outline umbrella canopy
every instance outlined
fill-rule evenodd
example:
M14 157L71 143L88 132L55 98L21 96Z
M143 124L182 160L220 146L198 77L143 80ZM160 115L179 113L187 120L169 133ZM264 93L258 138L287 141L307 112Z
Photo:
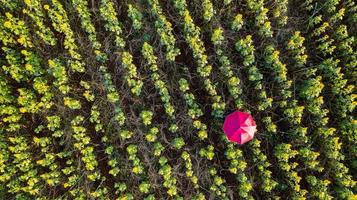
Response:
M229 141L235 142L239 144L243 144L253 139L254 135L256 131L256 124L252 116L248 113L239 111L235 111L226 117L224 122L223 129Z

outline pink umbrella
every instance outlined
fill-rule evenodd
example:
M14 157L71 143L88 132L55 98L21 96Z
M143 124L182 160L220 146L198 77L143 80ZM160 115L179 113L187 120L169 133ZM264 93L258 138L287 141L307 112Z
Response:
M256 124L252 116L248 113L239 111L235 111L226 117L224 122L223 129L228 139L239 144L243 144L253 139L254 135L256 131Z

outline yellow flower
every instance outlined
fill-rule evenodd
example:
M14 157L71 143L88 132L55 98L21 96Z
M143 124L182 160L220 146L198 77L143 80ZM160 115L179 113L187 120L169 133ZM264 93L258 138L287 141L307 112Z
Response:
M167 192L167 193L169 196L173 196L177 194L176 188L170 188Z
M26 55L29 53L25 50L21 50L21 54Z
M33 66L30 64L26 63L25 68L25 69L29 71L33 71Z
M13 16L11 13L7 12L5 14L7 18L12 18Z
M132 172L136 174L140 173L141 169L140 171L139 167L134 167L132 170Z
M4 27L9 28L11 28L12 25L10 21L6 21L5 23L4 21Z
M20 113L25 113L27 111L26 108L22 107L19 109Z
M48 60L48 64L51 66L55 65L55 62L52 60Z
M47 179L46 181L48 185L53 186L54 186L54 180L52 179Z
M38 163L36 164L43 165L44 161L43 163L43 160L39 160L35 162Z
M23 45L26 41L24 37L22 36L20 36L20 37L17 41L21 44Z
M43 6L45 10L49 10L49 4L48 6L47 4Z
M208 137L207 134L208 133L204 130L200 130L198 133L199 138L204 139Z

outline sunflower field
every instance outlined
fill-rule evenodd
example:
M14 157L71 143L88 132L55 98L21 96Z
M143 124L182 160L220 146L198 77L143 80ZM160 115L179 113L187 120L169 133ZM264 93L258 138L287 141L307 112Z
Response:
M0 199L37 200L109 200L164 199L191 200L288 199L296 200L313 199L357 199L357 98L357 3L353 0L0 0ZM228 140L222 128L226 116L237 110L251 113L258 127L253 140L241 145Z

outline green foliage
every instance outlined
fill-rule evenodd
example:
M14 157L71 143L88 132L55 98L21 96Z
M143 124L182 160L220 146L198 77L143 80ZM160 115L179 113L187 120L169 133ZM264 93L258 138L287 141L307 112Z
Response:
M254 83L254 89L257 90L258 94L259 101L258 110L263 110L268 108L272 106L272 99L267 97L266 91L263 88L261 80L263 79L263 75L256 66L255 63L255 58L254 54L255 50L252 39L252 35L248 35L243 39L241 39L237 41L235 45L236 49L241 55L243 58L243 65L248 71L248 80Z
M54 83L55 86L59 88L59 89L63 94L67 94L70 90L70 86L68 84L68 79L67 72L65 68L61 63L59 60L48 60L49 71L51 74L56 80Z
M74 34L70 26L68 17L66 12L64 9L62 4L56 0L52 0L51 3L51 8L50 6L46 4L42 7L47 11L50 18L51 19L53 28L57 31L64 34L65 35L64 42L64 46L73 60L69 60L68 62L70 65L73 71L82 72L86 71L84 65L81 61L82 57L81 56L77 51L78 51L78 47L75 42L74 35Z
M243 198L253 199L251 198L250 191L252 190L252 186L250 182L244 172L247 166L247 164L244 160L243 155L241 150L237 148L235 148L233 144L228 144L228 147L225 153L228 160L230 160L229 171L237 176L236 177L236 178L240 185L239 186L239 195Z
M237 14L236 14L232 22L231 21L231 26L230 28L235 31L239 31L241 28L242 30L242 28L244 24L243 15L239 13Z
M148 142L155 142L157 139L157 135L159 134L159 130L155 127L154 127L149 130L149 134L148 132L145 137Z
M172 145L177 149L181 149L185 144L184 139L182 138L176 138L172 141Z
M290 50L292 53L293 58L297 65L301 66L305 64L306 64L308 56L305 53L305 47L303 43L304 43L305 39L306 38L302 37L300 31L296 31L293 36L289 39L287 46L288 50Z
M278 184L279 183L275 181L272 176L272 172L267 168L270 167L270 164L267 159L267 156L263 154L259 147L261 142L257 139L254 139L250 145L252 146L252 150L253 156L254 154L253 161L256 163L258 163L257 169L258 169L260 177L261 177L261 186L260 186L264 192L270 192L274 189L275 189Z
M33 43L31 42L30 33L28 29L23 25L25 25L25 21L19 19L13 16L11 13L7 12L5 13L6 19L6 21L2 24L4 28L6 28L10 30L13 34L17 36L17 40L16 40L19 44L24 46L25 47L33 47Z
M88 33L88 37L94 50L96 57L97 60L102 62L106 60L107 59L105 54L104 54L100 51L101 45L101 43L97 41L96 31L94 26L91 21L91 13L89 12L88 5L87 1L83 0L72 0L72 3L79 14L82 28Z
M174 113L175 111L174 107L171 102L171 98L167 87L164 81L160 79L160 75L158 70L158 66L156 62L157 58L154 54L152 46L145 42L143 45L142 49L142 53L148 64L151 72L151 78L154 83L155 87L159 92L162 103L163 102L166 114L172 119L175 119Z
M286 25L288 20L287 11L288 13L288 0L275 0L275 6L272 12L273 12L273 16L276 20L277 25L280 27L282 27Z
M213 178L213 183L210 188L210 190L216 194L218 196L224 199L228 199L226 194L227 188L223 185L225 182L225 180L219 176L217 174L217 170L214 168L212 168L208 170L210 174Z
M198 189L199 185L198 184L198 180L197 176L195 176L193 171L192 168L192 162L190 156L190 154L186 151L185 151L181 154L181 158L184 159L185 163L186 173L185 173L186 175L190 180L193 184L195 189Z
M198 131L197 136L202 140L207 139L208 136L207 131L207 125L206 125L199 120L199 119L203 114L203 113L198 104L196 101L194 94L190 93L189 90L190 90L188 82L186 79L181 78L179 81L179 87L181 91L183 94L185 101L188 106L188 109L187 114L191 117L192 121L192 124L197 131Z
M258 32L261 36L266 37L272 37L273 35L273 33L271 29L271 24L269 20L268 19L267 14L269 10L270 9L265 8L264 5L264 1L262 0L258 0L256 1L252 0L248 0L247 3L247 5L248 9L252 11L255 15L255 24L258 28Z
M128 17L131 19L132 23L132 27L135 29L133 30L139 31L142 27L142 18L143 18L142 14L136 7L131 4L128 4L128 11L127 9Z
M140 192L145 193L145 194L149 192L150 188L150 183L146 182L144 182L140 184L139 187Z
M211 145L210 145L206 148L204 148L200 149L199 153L201 157L204 157L208 159L208 160L212 160L213 159L215 154L214 155L213 149L214 151L214 147Z
M144 172L144 166L142 162L140 160L138 156L138 149L137 145L131 144L126 148L126 150L129 156L129 160L131 160L133 165L131 171L135 174L143 174Z
M242 93L242 90L239 84L240 84L240 80L233 72L230 59L229 58L226 54L224 50L227 46L222 43L225 39L223 35L223 29L221 28L217 28L213 30L213 31L211 39L215 47L215 52L216 54L219 58L220 69L222 73L228 79L227 83L229 91L231 95L234 99L237 108L241 110L243 102L240 97Z
M140 116L143 122L146 126L151 124L152 119L153 115L154 114L150 111L141 111Z
M302 179L294 169L298 168L298 163L294 162L290 162L290 160L294 158L297 154L298 156L298 151L291 149L291 144L281 143L283 144L280 144L274 148L274 154L278 160L278 164L281 169L285 171L286 171L286 175L287 181L288 186L292 188L292 193L290 194L292 198L305 198L307 191L303 189L301 189L299 184L301 180Z
M94 105L93 105L91 109L90 117L89 120L90 122L95 124L95 131L97 132L101 132L105 131L103 129L103 124L101 123L100 116L100 111L98 110L98 106Z
M36 33L45 43L50 45L53 46L55 45L57 41L55 37L53 32L45 25L45 15L42 8L41 1L35 0L25 0L24 2L28 8L21 11L26 14L33 20L37 27L36 32Z
M159 174L163 177L164 180L163 185L167 189L166 193L171 197L176 196L177 194L177 186L176 188L177 179L172 177L172 168L167 162L167 158L163 157L160 157L160 162L159 160L160 166Z
M95 154L94 153L94 148L91 146L89 146L91 138L87 136L87 129L80 125L83 123L84 117L79 115L74 118L71 122L73 134L73 138L77 141L74 143L74 147L78 149L81 153L83 157L81 158L85 165L86 170L90 171L94 171L98 165ZM89 174L87 178L92 177L89 179L96 180L100 179L100 175L96 172L92 173L94 174Z
M60 128L61 118L59 116L53 115L55 116L47 116L46 118L48 122L47 127L49 130L54 131L59 128Z
M101 0L100 3L100 14L102 17L106 22L105 26L106 30L112 32L115 36L115 44L117 48L124 48L125 46L125 41L122 37L123 30L117 17L113 2L112 2L109 0Z
M132 94L139 96L141 93L141 89L143 85L143 83L141 79L139 78L136 66L133 63L133 56L128 52L123 52L121 56L122 62L123 67L127 70L127 72L125 76L125 79L128 85L131 89Z
M70 97L65 97L64 100L64 105L68 106L71 109L81 109L81 105L80 101Z
M114 119L120 126L124 125L126 118L123 111L122 110L121 106L119 104L120 97L118 92L113 82L112 77L110 73L108 73L107 68L103 66L102 65L99 69L104 79L104 87L105 87L107 91L107 96L106 94L107 99L110 103L114 104ZM89 93L90 97L92 97L91 93ZM89 88L84 87L87 89Z
M164 46L166 47L166 53L165 58L169 61L175 61L175 59L179 54L180 56L180 51L176 46L175 48L176 39L173 34L173 30L172 25L167 19L163 13L163 11L158 0L149 0L146 2L148 2L151 8L152 13L154 16L156 20L155 21L155 27L157 32L160 37L160 43Z
M327 190L328 184L329 186L330 182L329 180L325 180L321 181L314 176L309 176L305 178L309 184L314 186L314 188L311 192L312 196L313 196L320 199L332 199L332 198L329 194Z
M128 139L132 137L134 133L130 131L126 130L121 130L119 134L122 139Z
M209 22L212 18L215 13L212 2L209 0L203 0L202 3L203 19L207 22Z
M174 6L181 18L181 23L183 27L185 39L193 53L193 55L197 62L198 67L197 68L197 72L204 82L205 89L212 98L213 101L212 106L213 110L212 115L219 117L222 117L226 104L222 101L222 97L217 93L215 85L212 82L208 77L210 76L212 70L212 66L208 64L208 58L204 51L206 51L202 41L200 38L200 28L195 25L191 16L187 8L187 4L185 0L174 0L173 3Z
M40 191L40 178L34 164L33 159L30 152L30 147L28 142L26 138L21 136L15 137L8 137L9 145L7 148L9 152L15 155L12 160L9 164L4 167L8 173L7 176L1 178L5 178L5 180L10 180L12 177L12 181L8 182L5 186L9 189L8 191L12 193L16 193L20 194L24 191L23 195L29 195L33 196L35 195L39 195Z

